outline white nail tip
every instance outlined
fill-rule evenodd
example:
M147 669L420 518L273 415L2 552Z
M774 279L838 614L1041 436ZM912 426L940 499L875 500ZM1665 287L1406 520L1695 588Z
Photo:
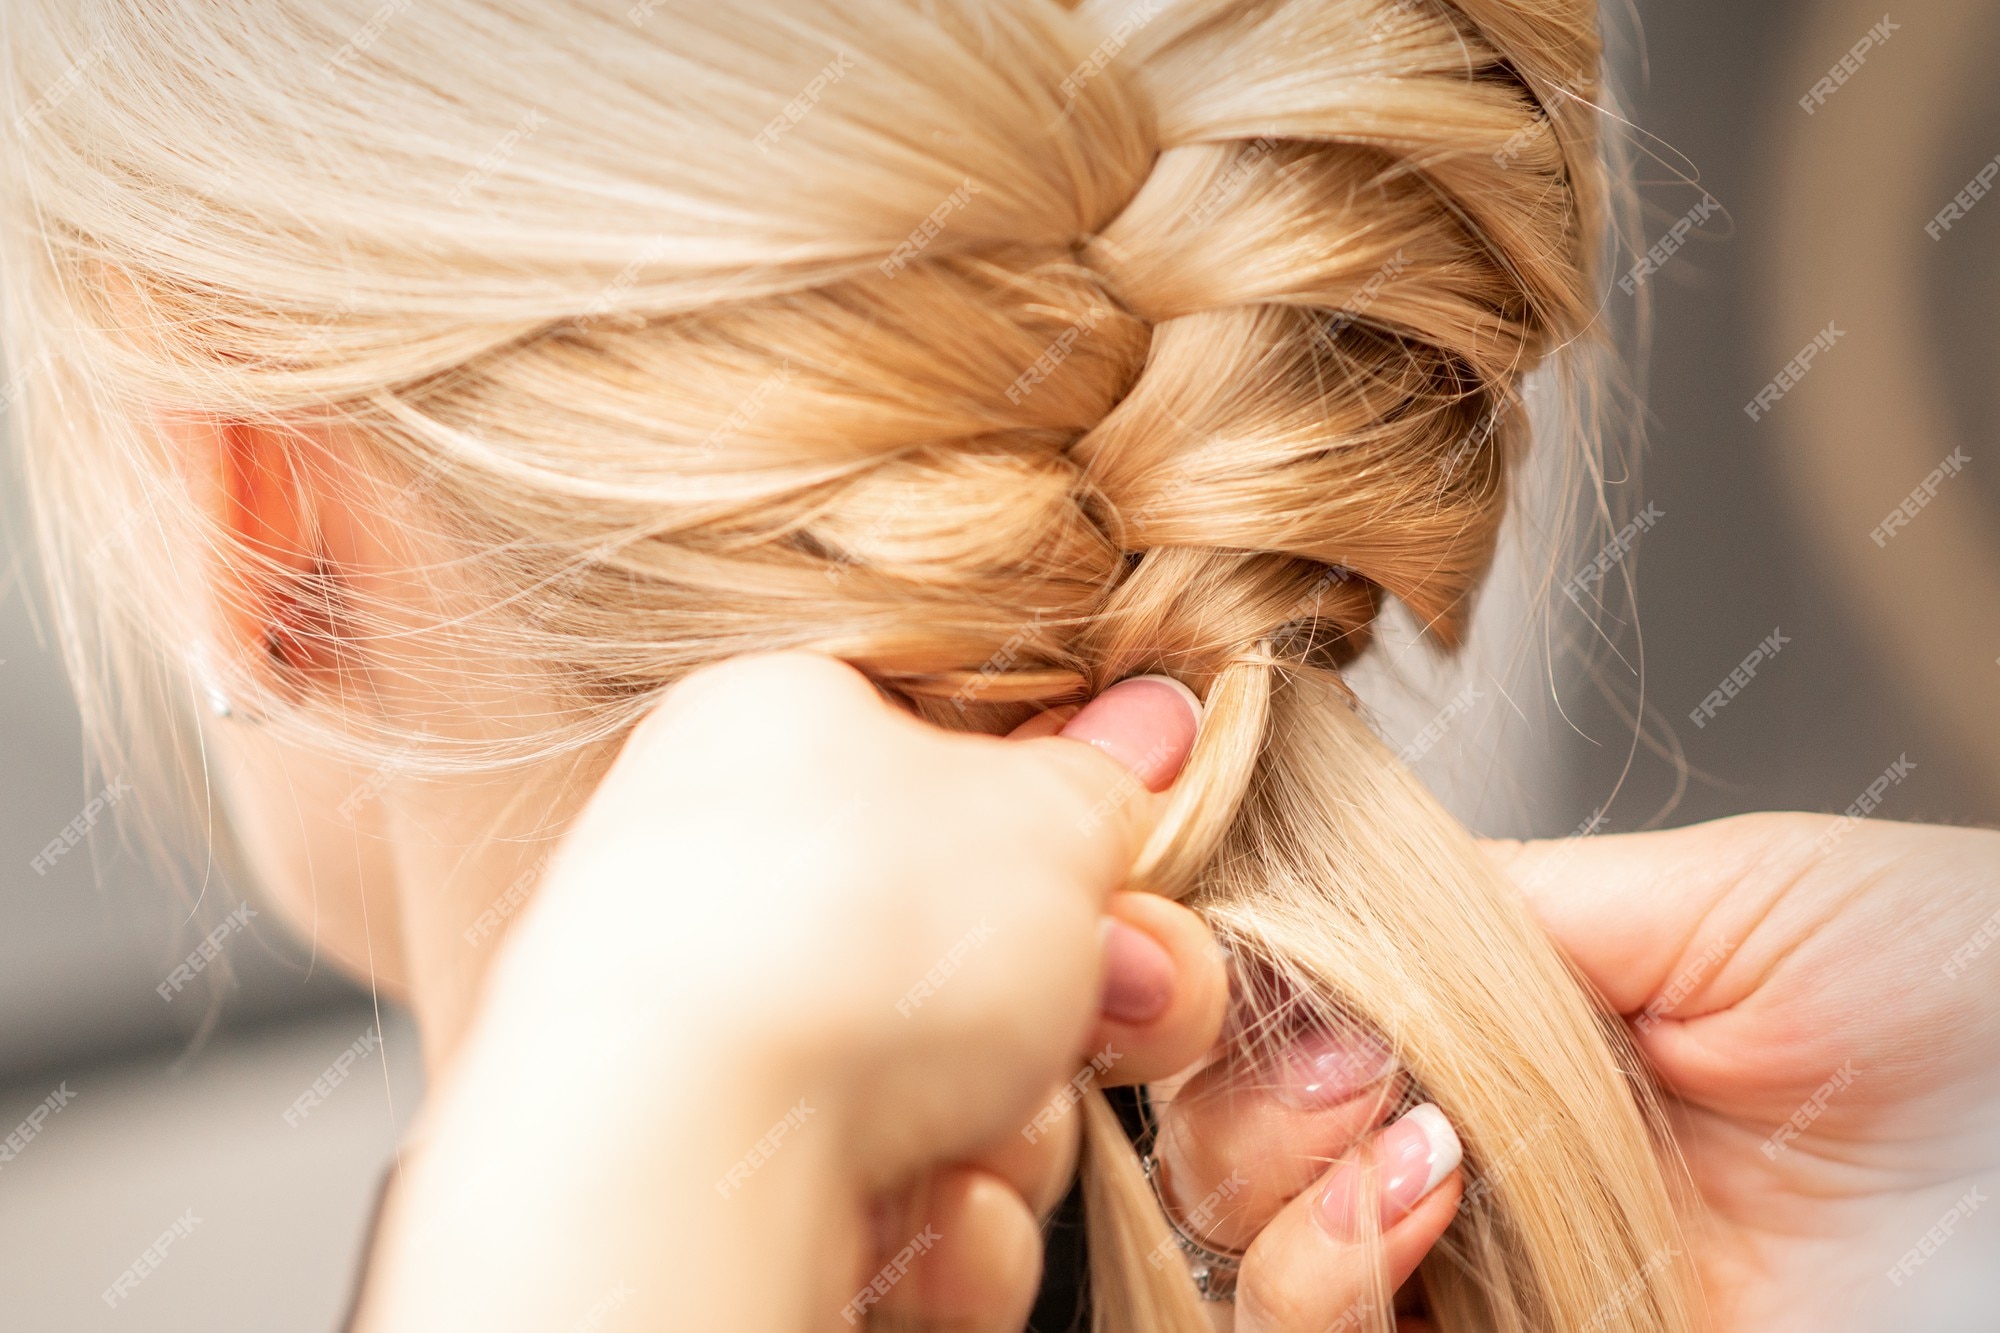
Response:
M1463 1154L1459 1138L1446 1117L1435 1104L1424 1103L1411 1110L1402 1118L1419 1125L1430 1148L1430 1163L1428 1176L1423 1192L1425 1196L1460 1164Z
M1167 685L1182 695L1192 711L1198 725L1204 719L1205 709L1201 700L1189 687L1179 680L1163 674L1149 674L1128 678L1130 680L1145 680L1158 682Z

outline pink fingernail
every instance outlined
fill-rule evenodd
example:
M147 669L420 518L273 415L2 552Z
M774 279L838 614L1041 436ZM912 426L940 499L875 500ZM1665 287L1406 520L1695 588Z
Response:
M1126 767L1152 791L1163 791L1176 778L1191 750L1203 711L1200 701L1186 685L1164 676L1146 675L1117 682L1086 705L1056 734L1095 746Z
M1164 948L1147 934L1114 918L1104 918L1105 988L1100 1010L1113 1021L1131 1024L1149 1023L1161 1016L1170 1005L1174 978L1174 963Z
M1285 1053L1273 1093L1279 1101L1303 1110L1319 1110L1338 1105L1385 1078L1396 1067L1393 1053L1381 1038L1360 1028L1346 1028L1338 1031L1313 1033L1303 1037Z
M1435 1105L1425 1103L1414 1108L1378 1134L1370 1150L1374 1155L1380 1192L1381 1225L1386 1229L1402 1218L1461 1163L1463 1147L1447 1119ZM1348 1242L1360 1236L1362 1169L1358 1162L1350 1161L1336 1173L1319 1201L1317 1212L1322 1225L1336 1238Z

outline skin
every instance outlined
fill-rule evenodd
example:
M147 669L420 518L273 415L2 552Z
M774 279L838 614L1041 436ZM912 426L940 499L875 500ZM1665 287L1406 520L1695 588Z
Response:
M1154 813L1151 792L1137 793L1094 830L1084 817L1132 780L1102 752L1055 737L1013 742L938 733L891 706L852 670L805 654L736 660L688 678L640 726L583 814L489 979L480 1019L441 1081L383 1240L365 1328L557 1327L621 1281L639 1288L614 1327L830 1327L883 1251L930 1227L943 1239L895 1286L896 1306L939 1327L1017 1328L1032 1298L1039 1261L1038 1209L1075 1152L1074 1124L1029 1146L1021 1133L1090 1048L1127 1043L1139 1077L1198 1055L1219 1024L1220 991L1171 997L1151 1024L1104 1021L1102 919ZM761 1134L795 1107L811 1107L790 1139L722 1198L718 1185ZM899 1011L913 984L975 932L984 939L922 1004ZM710 890L696 911L659 889L663 855ZM676 1290L642 1289L660 1254L676 1255L704 1280ZM745 854L808 829L812 857ZM519 1069L523 1047L538 1051L532 1078Z
M1003 742L933 733L827 662L716 668L683 682L626 743L498 782L435 782L348 766L232 720L209 728L210 764L266 892L314 947L415 1011L435 1092L392 1197L364 1327L418 1326L433 1299L464 1320L462 1270L476 1264L493 1298L482 1327L556 1326L595 1300L571 1271L610 1250L703 1253L702 1273L745 1273L723 1286L799 1314L827 1292L851 1293L925 1220L945 1236L884 1299L881 1309L941 1327L1018 1328L1040 1277L1039 1219L1061 1198L1076 1168L1078 1115L1054 1094L1092 1051L1118 1051L1104 1084L1160 1080L1201 1061L1219 1034L1227 982L1212 936L1190 911L1152 896L1112 892L1194 736L1184 708L1161 688L1117 687L1086 709L1048 712ZM256 666L267 626L292 621L286 577L324 569L346 594L415 629L444 611L406 571L438 563L401 522L343 437L163 415L196 491L260 559L210 570L209 619L219 646ZM903 746L896 799L871 803L865 847L838 833L853 862L931 864L864 928L853 913L820 921L791 956L771 948L770 923L838 892L839 859L821 854L789 864L761 914L733 922L706 875L688 870L662 885L659 867L699 865L702 826L661 822L676 780L703 802L753 753L757 772L707 824L754 823L730 850L793 844L815 821L772 800L778 778L827 790L852 783L860 750L883 747L885 717L933 746ZM979 964L1010 982L984 996L1012 1044L966 1030L885 1062L864 1089L839 1074L862 1052L895 1049L922 1029L880 1006L863 1021L838 1003L859 978L919 977L966 933L967 921L917 947L902 927L970 864L1013 869L1002 904L1019 914L1018 884L1048 880L1094 903L1108 943L1093 967L1041 944L1024 956L981 945ZM356 646L333 661L293 656L306 687L393 724L488 740L540 706L531 693L468 698L463 681L503 672L413 634L397 638L393 664ZM713 1183L797 1098L808 1087L871 1141L792 1155L756 1177L809 1244L788 1287L767 1282L770 1231L719 1252ZM986 783L1005 787L1003 754L1083 755L1120 852L1037 869L1031 858L1056 855L1076 817L1029 819L1035 799L924 804L968 746L987 756ZM490 1199L492 1164L539 1140L569 1144L538 1183L511 1174L507 1199ZM1258 1262L1243 1283L1245 1308L1270 1284L1275 1329L1319 1327ZM633 1024L635 986L649 1007L683 1002L703 1015L699 1033ZM533 1256L498 1264L518 1240L484 1234L494 1218L541 1216ZM1288 1242L1323 1274L1357 1258L1320 1230ZM558 849L529 906L481 924L554 844ZM1005 854L969 859L963 848L991 811L1006 815ZM670 1137L687 1151L633 1199L665 1126L686 1124ZM549 1087L593 1090L545 1131ZM696 1187L683 1176L704 1145L731 1157ZM710 947L670 968L663 940L690 935ZM1450 1217L1446 1209L1401 1233L1426 1248ZM1029 1144L1020 1125L1053 1103L1062 1113ZM992 1125L1000 1107L1010 1123L987 1141L965 1137L964 1126ZM845 1013L805 1043L800 1016ZM977 1050L977 1077L960 1077L945 1056ZM724 942L758 942L718 975ZM621 957L612 938L648 940L643 957ZM1038 940L1060 929L1055 902L1035 927ZM820 699L807 715L777 705L787 695ZM685 1105L687 1087L741 1091ZM595 1050L578 1034L603 1034L626 1058ZM977 902L960 881L952 894L962 916ZM643 1300L615 1316L644 1327ZM573 1193L597 1164L596 1196ZM1133 985L1155 1002L1134 1019ZM679 1182L688 1204L662 1210ZM529 1068L510 1053L546 1051Z
M1235 1319L1245 1329L1321 1330L1355 1308L1368 1287L1360 1250L1323 1225L1320 1203L1342 1167L1379 1141L1380 1088L1307 1109L1267 1071L1247 1080L1208 1060L1223 1008L1220 966L1205 927L1177 906L1116 889L1172 771L1131 774L1148 722L1101 711L1065 741L1068 713L1048 714L1007 742L932 733L832 663L792 658L713 669L682 684L626 745L503 784L433 784L352 771L233 723L215 727L210 751L251 856L280 907L325 952L413 1007L435 1087L381 1242L364 1328L389 1330L461 1322L476 1290L482 1328L567 1327L622 1273L649 1273L670 1253L705 1280L635 1295L600 1327L642 1327L720 1301L688 1326L843 1327L838 1308L926 1218L944 1234L881 1307L940 1328L1017 1328L1038 1276L1036 1224L1071 1175L1077 1138L1072 1115L1031 1146L1018 1131L1091 1052L1110 1042L1125 1056L1104 1081L1155 1081L1166 1106L1166 1193L1184 1214L1237 1172L1250 1183L1208 1230L1213 1244L1247 1248ZM1688 1223L1719 1328L1750 1330L1840 1308L1835 1272L1875 1281L1976 1173L1999 1161L2000 948L1944 969L2000 907L2000 834L1771 814L1663 833L1492 848L1586 978L1625 1016L1660 1080L1696 1192ZM221 513L296 570L327 565L356 593L393 606L426 554L370 518L368 483L339 440L182 419L163 422ZM368 689L341 693L396 720L500 730L535 710L534 698L465 699L463 660L403 642L393 671L359 659ZM1164 1004L1147 1021L1117 1024L1104 1013L1106 966L1102 918L1119 919L1168 959ZM741 850L793 842L826 796L867 771L884 795L828 855L775 874ZM913 1022L893 1002L971 927L937 914L940 901L1008 914L1034 949L994 938ZM1401 1283L1452 1218L1461 1186L1455 1172L1407 1213L1384 1221L1390 1280ZM284 593L242 569L215 569L216 635L245 652ZM729 1201L714 1183L804 1090L829 1133L798 1136ZM561 850L533 900L474 948L463 932L559 838ZM658 868L702 864L753 878L755 895L679 894ZM1847 1064L1857 1075L1772 1155L1769 1136ZM1076 815L1119 789L1104 841L1080 847ZM278 485L299 451L352 489ZM327 815L364 784L377 792L347 819ZM700 1022L638 1021L683 1011ZM937 806L939 791L982 794ZM410 602L413 626L437 608Z
M1671 1096L1668 1114L1702 1206L1690 1220L1696 1259L1721 1330L1848 1326L1860 1304L1895 1289L1886 1275L1975 1179L2000 1167L2000 948L1979 945L2000 917L2000 832L1841 819L1807 814L1755 814L1669 831L1559 843L1493 844L1547 927L1612 1006L1630 1018L1638 1046Z
M1684 1218L1715 1330L1732 1333L1781 1327L1851 1327L1857 1307L1893 1292L1889 1274L1974 1182L2000 1168L2000 941L2000 832L1765 812L1670 831L1487 846L1589 984L1626 1020L1657 1081L1694 1190ZM1217 1242L1270 1249L1305 1196L1292 1193L1319 1159L1342 1152L1374 1120L1375 1094L1309 1112L1289 1103L1272 1071L1218 1071L1211 1086L1194 1085L1169 1121L1174 1198L1187 1208L1248 1161L1264 1167L1211 1232ZM1302 1280L1311 1266L1288 1256L1264 1281L1331 1321L1364 1298L1353 1264L1322 1285ZM1401 1281L1428 1249L1422 1218L1446 1205L1447 1185L1386 1236L1393 1278Z

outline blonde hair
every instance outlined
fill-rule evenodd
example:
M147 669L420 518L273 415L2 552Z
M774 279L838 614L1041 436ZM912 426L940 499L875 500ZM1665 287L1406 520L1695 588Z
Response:
M1169 671L1205 697L1206 728L1136 878L1201 910L1251 975L1245 1057L1305 1022L1367 1021L1458 1129L1474 1189L1421 1272L1442 1329L1685 1331L1697 1321L1656 1119L1636 1056L1466 834L1369 732L1339 679L1391 595L1446 649L1457 645L1527 435L1520 381L1590 327L1606 193L1597 140L1598 32L1585 0L1145 0L1081 4L795 0L752 19L688 0L547 5L528 0L211 0L199 6L18 0L5 8L8 349L22 378L31 479L72 661L96 712L184 703L151 669L187 651L190 602L157 580L230 539L191 503L147 415L161 404L224 419L340 427L428 565L417 572L441 608L422 632L462 650L468 691L533 696L502 729L400 729L306 689L286 655L219 654L226 689L288 733L353 756L462 773L549 759L616 736L688 668L730 653L803 645L846 658L942 725L997 730L1139 670ZM1093 1100L1086 1149L1095 1300L1101 1330L1205 1329L1186 1275L1150 1263L1167 1231L1113 1118ZM288 639L390 655L409 625L321 577L274 569L303 610ZM349 484L304 444L292 465L299 486Z

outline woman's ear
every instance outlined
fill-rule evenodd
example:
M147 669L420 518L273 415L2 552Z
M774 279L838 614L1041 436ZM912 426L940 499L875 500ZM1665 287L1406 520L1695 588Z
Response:
M214 652L252 671L289 674L323 664L329 656L327 558L320 539L313 489L307 484L308 442L299 434L276 427L190 412L162 411L156 419L179 461L191 492L217 539L210 545L204 571Z

